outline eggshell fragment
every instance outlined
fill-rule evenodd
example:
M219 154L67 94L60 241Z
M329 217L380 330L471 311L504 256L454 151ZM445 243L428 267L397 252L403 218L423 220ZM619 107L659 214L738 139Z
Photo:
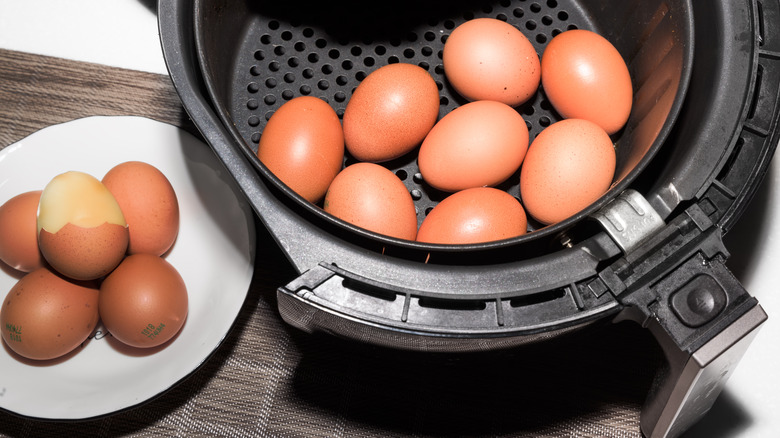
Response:
M516 110L505 104L493 101L475 101L457 108L442 118L433 128L423 142L418 155L418 166L425 182L437 189L452 192L474 187L493 186L505 181L520 167L528 148L529 135L527 126L523 118Z
M347 167L336 176L325 197L324 206L325 211L345 221L374 232L401 239L414 240L417 233L417 220L415 207L411 195L404 184L394 173L378 164L370 163L357 163Z
M102 181L116 199L128 224L129 240L127 252L131 254L146 253L159 256L165 253L173 244L178 234L179 226L179 207L176 194L170 182L162 172L151 164L135 161L127 161L119 164L108 171Z
M540 60L532 44L520 30L507 22L492 18L477 18L466 22L455 28L448 37L443 47L443 65L445 74L449 82L459 94L471 101L480 100L493 100L515 107L528 100L538 90L541 75Z
M599 125L610 135L620 130L628 120L632 106L633 96L633 86L628 67L618 51L608 40L596 33L582 29L575 29L560 33L549 42L543 53L541 61L542 76L541 80L544 91L556 111L564 118L576 118L589 120Z
M37 211L41 190L22 193L6 201L0 208L0 260L15 269L25 272L30 272L44 265L44 261L39 249L37 234Z
M480 187L463 190L448 196L433 208L423 221L418 232L417 240L423 242L446 244L460 244L479 243L505 239L519 236L527 232L527 218L524 210L519 201L505 191L487 187Z
M121 263L102 283L100 288L99 309L102 320L107 329L112 336L123 343L134 347L145 348L158 346L174 337L184 325L188 312L188 296L186 286L181 276L175 268L163 258L147 254L135 254L127 257Z
M567 119L552 124L539 133L531 145L521 171L520 180L520 192L523 204L530 215L543 224L552 224L563 220L575 214L595 201L608 191L614 176L616 163L615 151L611 139L601 127L590 121L577 119Z
M330 183L342 167L344 155L344 135L340 121L335 111L324 100L310 96L301 96L288 101L275 111L264 128L259 143L257 153L258 158L275 176L296 193L312 203L320 202Z
M383 66L372 72L358 85L346 106L343 118L343 125L346 148L357 161L382 162L397 158L411 151L420 144L435 123L439 113L439 92L435 81L427 71L416 65L404 63L397 63Z
M39 268L23 276L8 293L0 310L0 328L3 340L14 352L29 359L42 360L57 358L72 351L87 339L94 329L99 318L98 309L98 288L90 283L75 282L60 276L46 268Z
M118 265L126 253L129 237L127 226L119 204L110 192L99 180L88 174L81 172L72 171L55 176L46 186L41 195L37 218L39 247L44 258L58 272L71 278L79 280L89 280L101 277L108 273Z

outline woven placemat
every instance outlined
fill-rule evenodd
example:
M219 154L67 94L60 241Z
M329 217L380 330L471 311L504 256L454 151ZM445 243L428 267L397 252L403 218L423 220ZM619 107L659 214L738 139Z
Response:
M201 368L167 392L135 408L98 419L63 423L22 418L0 411L0 435L13 437L112 436L182 436L339 437L400 436L639 437L639 411L661 357L654 341L646 331L630 323L609 324L561 338L512 350L473 354L436 354L399 351L364 345L324 335L308 335L286 325L276 311L275 289L297 276L271 239L259 225L255 274L247 298L233 328L221 346ZM136 115L170 123L196 133L167 76L152 74L10 51L0 50L0 149L48 125L92 115Z

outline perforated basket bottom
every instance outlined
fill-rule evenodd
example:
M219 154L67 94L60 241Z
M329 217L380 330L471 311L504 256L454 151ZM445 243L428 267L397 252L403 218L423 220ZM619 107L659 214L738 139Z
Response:
M266 122L283 103L299 96L309 95L325 99L342 116L350 96L362 79L380 66L400 62L416 64L431 73L440 91L440 118L466 102L447 84L442 65L442 52L445 41L452 30L465 21L481 17L496 18L513 24L527 36L540 55L549 39L566 30L593 27L575 2L560 0L535 1L519 0L496 2L394 2L390 5L350 3L352 9L348 11L318 2L271 2L287 4L259 4L244 44L238 51L230 105L239 133L254 152ZM403 181L414 199L420 221L446 194L427 186L418 170L415 151L392 162L383 163ZM560 119L541 91L517 110L526 120L531 140L546 126ZM498 187L519 198L519 172ZM531 221L529 231L540 227ZM347 155L345 166L354 161Z

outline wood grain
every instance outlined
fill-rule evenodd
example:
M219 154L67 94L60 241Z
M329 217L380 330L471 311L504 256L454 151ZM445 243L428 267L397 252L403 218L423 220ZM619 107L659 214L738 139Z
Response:
M191 132L196 132L194 126L185 112L168 76L122 69L0 49L0 149L21 139L44 127L83 117L97 115L128 115L143 116L184 128Z

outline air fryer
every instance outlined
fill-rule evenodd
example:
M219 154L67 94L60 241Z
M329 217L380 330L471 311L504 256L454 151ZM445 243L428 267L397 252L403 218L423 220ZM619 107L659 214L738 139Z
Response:
M777 143L780 35L766 24L780 19L779 2L724 1L693 4L689 1L486 1L365 3L277 2L206 0L160 2L161 41L171 77L191 118L243 190L256 213L301 276L277 290L280 315L286 322L307 332L321 331L386 347L430 351L472 351L517 347L609 321L634 320L651 331L664 351L669 366L661 370L642 411L641 428L646 436L677 436L706 413L766 316L755 298L750 296L723 264L729 255L721 239L745 209L767 169ZM470 245L437 245L405 241L373 233L334 218L292 192L263 166L254 154L264 125L275 109L294 96L309 95L325 98L341 116L352 89L372 70L391 62L410 62L428 69L441 89L440 117L464 102L445 82L439 54L445 37L458 24L475 17L496 17L518 26L540 52L555 34L573 28L591 29L610 39L627 61L635 90L634 106L627 126L614 136L618 160L614 184L604 196L571 218L547 227L531 223L528 234L514 239ZM445 195L425 186L412 154L385 164L406 184L415 200L419 219ZM518 109L528 123L531 138L559 118L542 93ZM515 176L500 187L521 199Z

